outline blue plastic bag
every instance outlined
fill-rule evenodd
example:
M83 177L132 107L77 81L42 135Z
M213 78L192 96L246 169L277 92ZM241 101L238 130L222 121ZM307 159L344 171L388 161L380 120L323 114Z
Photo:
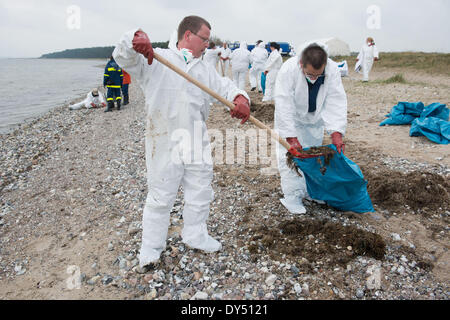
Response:
M434 117L428 117L426 118L418 118L414 120L411 126L410 132L410 136L426 136L430 140L436 143L441 144L450 144L450 122Z
M367 191L367 180L365 180L359 166L346 157L343 153L340 154L336 152L331 159L329 164L324 164L324 156L320 157L322 165L318 162L318 158L300 159L294 158L295 163L302 171L306 181L307 191L311 198L324 201L329 205L337 209L344 211L352 211L357 213L374 212L373 204ZM323 175L320 170L323 165L327 168ZM335 145L328 145L328 147L336 151Z
M385 116L389 118L381 122L379 126L390 125L399 125L412 124L413 120L420 116L424 108L424 104L421 102L412 103L408 102L400 102L392 108L390 113Z
M261 85L263 93L264 94L265 94L265 90L266 76L263 71L261 74Z
M448 121L449 119L450 110L447 108L445 104L437 103L433 103L426 107L425 107L420 115L420 118L435 117L443 120Z

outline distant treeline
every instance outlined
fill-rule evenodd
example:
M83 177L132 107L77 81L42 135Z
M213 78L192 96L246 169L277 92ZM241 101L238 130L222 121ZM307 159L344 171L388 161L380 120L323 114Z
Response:
M87 48L71 49L67 49L63 51L45 54L44 54L39 58L50 58L48 59L60 58L86 59L105 58L109 58L114 50L114 46L110 46L108 47L97 47ZM164 42L153 42L152 45L155 48L159 47L160 48L168 48L169 41Z

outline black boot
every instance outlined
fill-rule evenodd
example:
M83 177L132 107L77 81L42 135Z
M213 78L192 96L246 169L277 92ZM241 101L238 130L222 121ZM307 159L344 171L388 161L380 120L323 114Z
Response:
M103 112L111 112L114 106L114 102L110 101L108 101L106 110Z
M251 91L253 91L257 88L255 87L251 88Z
M121 100L120 99L116 101L117 103L117 109L120 110L121 108Z
M129 102L129 97L128 96L124 96L124 101L123 105L127 105Z

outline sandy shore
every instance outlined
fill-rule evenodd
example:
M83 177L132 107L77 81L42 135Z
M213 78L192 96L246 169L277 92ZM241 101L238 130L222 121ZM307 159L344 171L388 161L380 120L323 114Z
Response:
M145 115L143 95L134 83L130 88L131 103L120 111L105 113L100 109L69 111L65 105L1 138L0 199L0 298L7 299L443 299L450 299L449 279L450 146L437 145L424 138L409 138L409 126L379 127L379 123L398 101L450 103L450 78L404 72L407 84L362 83L355 73L344 79L349 104L346 155L361 167L369 183L369 189L376 212L369 215L338 211L325 205L307 202L308 213L302 216L291 216L278 201L281 195L278 173L266 164L215 165L213 186L216 195L208 223L211 234L223 243L222 252L208 254L185 248L181 241L183 199L181 190L172 213L167 250L157 268L145 274L135 272L141 236L141 217L147 189L144 153ZM230 128L255 128L250 124L240 127L221 106L213 106L207 126L225 133ZM259 95L251 94L255 101L254 112L268 125L273 126L273 107L258 105ZM373 70L372 79L386 79L397 71Z

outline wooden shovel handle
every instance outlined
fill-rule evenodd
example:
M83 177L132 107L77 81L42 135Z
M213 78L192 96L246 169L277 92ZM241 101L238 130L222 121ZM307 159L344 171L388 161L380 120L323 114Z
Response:
M195 79L176 66L171 63L166 59L162 57L156 53L154 53L154 58L158 61L172 70L210 95L222 103L227 106L232 110L236 107L234 104L221 96L217 93ZM290 144L286 140L281 138L278 134L263 123L257 119L250 115L249 120L260 128L268 131L273 139L277 141L281 144L288 150L290 149Z

